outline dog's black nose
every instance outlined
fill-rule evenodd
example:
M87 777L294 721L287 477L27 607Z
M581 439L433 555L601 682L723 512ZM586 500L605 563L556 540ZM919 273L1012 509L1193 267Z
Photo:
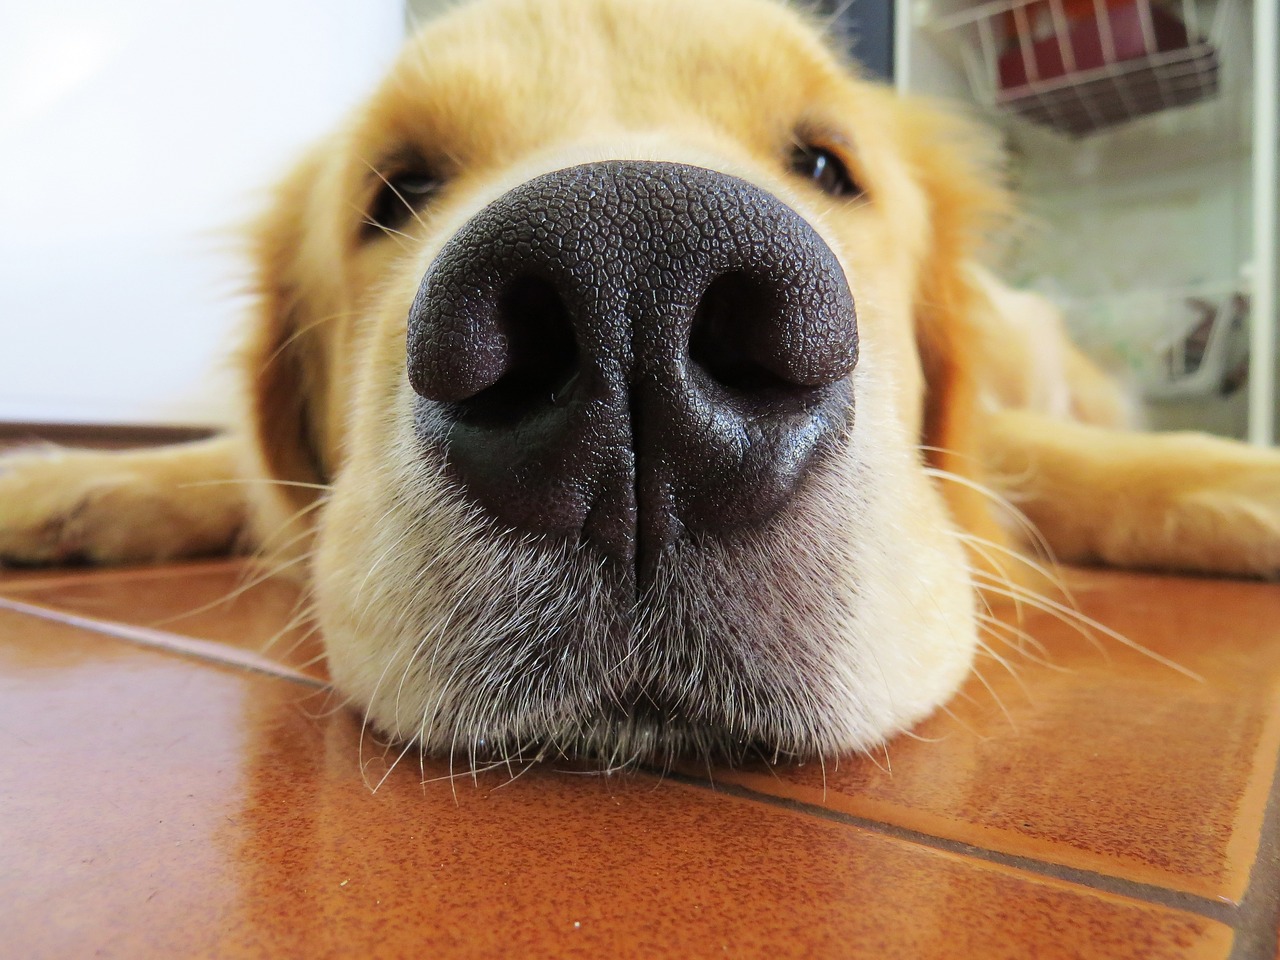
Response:
M524 531L581 536L613 558L645 568L675 539L749 526L767 519L791 496L818 451L849 427L853 410L848 377L856 362L858 341L853 300L837 258L807 222L775 197L738 178L674 163L615 161L573 167L530 180L483 209L446 243L423 278L408 319L408 374L419 401L420 434L443 442L449 467L471 496L501 522Z

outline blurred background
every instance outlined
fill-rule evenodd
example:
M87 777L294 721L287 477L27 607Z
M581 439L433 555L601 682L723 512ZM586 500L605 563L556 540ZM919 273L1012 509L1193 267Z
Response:
M236 232L292 158L369 91L409 30L451 0L227 0L215 8L150 0L48 0L0 7L0 344L0 422L203 428L224 423L230 411L227 357L243 307ZM1276 0L828 0L816 6L871 71L905 90L956 101L997 130L1012 157L1010 172L1031 222L1004 252L1006 276L1057 301L1078 341L1129 384L1155 428L1196 428L1271 443L1276 419Z
M327 129L374 84L403 39L405 15L399 0L228 0L212 5L149 0L45 0L0 5L0 397L0 422L215 426L229 416L229 371L226 360L242 308L243 263L236 257L237 229L259 207L266 190L304 146Z
M1078 344L1131 385L1149 425L1158 429L1195 428L1272 444L1275 424L1277 3L1270 0L899 0L895 81L904 90L965 101L1003 135L1011 160L1010 175L1031 222L1006 252L1006 278L1043 293L1060 305Z

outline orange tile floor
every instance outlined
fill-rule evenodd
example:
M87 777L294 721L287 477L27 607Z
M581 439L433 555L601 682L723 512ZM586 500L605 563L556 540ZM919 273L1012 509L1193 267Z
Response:
M1280 880L1280 812L1272 798L1280 736L1280 586L1099 572L1071 574L1082 610L1200 676L1194 680L1100 635L1096 643L1042 613L1026 614L1049 665L1003 650L1013 674L990 656L952 706L873 757L785 768L593 775L552 765L449 780L449 766L384 748L326 690L317 640L289 624L297 594L285 583L253 583L237 561L118 571L40 571L0 574L0 957L324 957L333 956L1045 958L1275 957Z

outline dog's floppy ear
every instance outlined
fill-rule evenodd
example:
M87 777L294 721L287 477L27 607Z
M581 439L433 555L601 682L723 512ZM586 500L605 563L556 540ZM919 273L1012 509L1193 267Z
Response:
M979 311L986 308L985 297L972 266L987 253L985 248L997 230L1008 227L1012 203L1001 184L1000 155L992 137L966 121L910 100L902 113L910 162L925 195L928 235L915 293L915 333L926 382L926 395L922 439L928 463L952 479L942 479L940 489L960 529L1002 545L1009 539L995 519L992 500L974 487L984 481L982 465L984 412L980 392L981 338L974 326Z
M312 504L332 474L335 443L329 408L330 380L327 321L341 313L327 289L328 272L306 268L325 238L312 235L326 228L323 219L312 214L324 171L322 152L316 151L306 157L279 187L265 215L257 222L251 234L255 307L241 359L248 405L244 412L250 475L264 481L255 497L260 538L281 544L301 536L293 520Z

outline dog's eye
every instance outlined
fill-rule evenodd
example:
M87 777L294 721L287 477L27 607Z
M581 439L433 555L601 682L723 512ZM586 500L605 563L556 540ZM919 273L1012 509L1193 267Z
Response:
M801 145L794 148L790 158L790 165L793 172L811 182L829 195L840 197L852 197L861 195L862 191L853 179L843 161L835 153L820 147Z
M440 179L423 170L409 169L400 172L386 175L380 181L380 188L371 203L366 216L362 236L366 238L398 229L408 222L439 189Z

